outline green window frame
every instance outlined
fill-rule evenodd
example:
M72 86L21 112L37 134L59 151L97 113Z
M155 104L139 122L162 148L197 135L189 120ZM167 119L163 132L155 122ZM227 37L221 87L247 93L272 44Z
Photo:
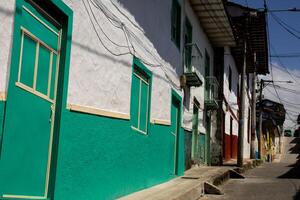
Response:
M172 1L171 18L171 39L175 44L178 48L180 48L180 44L181 28L181 7L178 1L179 0L174 0Z
M151 93L152 73L136 58L134 58L133 63L132 74L131 97L130 117L131 121L131 128L136 131L143 134L148 134L150 118Z
M186 45L189 44L191 44L193 40L193 28L188 18L186 16L185 23L185 29L184 38L185 58L185 62L187 69L188 72L191 72L192 68L192 48L194 48L190 45Z

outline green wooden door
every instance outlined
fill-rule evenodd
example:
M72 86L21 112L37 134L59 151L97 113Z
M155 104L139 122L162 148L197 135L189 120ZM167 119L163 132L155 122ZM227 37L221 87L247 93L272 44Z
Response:
M171 155L172 160L171 165L172 167L173 165L172 173L176 175L178 175L178 145L180 125L180 101L174 96L172 96L171 113L171 135L172 139L171 140L171 152L173 152L173 155Z
M208 112L207 110L206 115L206 161L207 165L210 165L211 161L210 162L211 156L210 144L211 138L211 117L209 113Z
M199 106L200 106L198 102L196 101L195 100L193 107L192 132L192 155L191 155L193 162L194 160L197 164L200 160L199 148L198 133L199 115Z
M50 17L26 1L21 0L17 2L17 8L15 22L13 55L10 73L5 120L1 162L1 168L5 171L1 175L1 181L0 190L3 196L9 198L38 198L47 196L48 188L49 171L51 159L51 155L53 127L57 82L60 45L60 37L61 33L60 28L49 21Z

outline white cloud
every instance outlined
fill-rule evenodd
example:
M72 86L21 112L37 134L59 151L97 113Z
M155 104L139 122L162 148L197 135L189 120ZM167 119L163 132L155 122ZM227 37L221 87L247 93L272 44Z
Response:
M275 87L271 84L265 87L263 91L264 97L280 103L280 99L287 112L286 116L286 120L284 124L284 127L293 129L298 127L296 124L298 114L300 114L300 70L294 69L292 70L288 69L288 71L277 63L272 63L270 67L270 73L266 76L259 76L259 79L272 80L272 73ZM275 81L291 81L294 83L281 83ZM277 97L276 91L279 93Z

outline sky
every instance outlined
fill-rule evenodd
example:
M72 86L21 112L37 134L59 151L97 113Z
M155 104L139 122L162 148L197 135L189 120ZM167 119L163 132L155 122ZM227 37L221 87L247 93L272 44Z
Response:
M291 8L300 8L300 0L267 0L267 6L270 11L268 14L268 23L270 47L269 52L271 56L291 54L295 54L299 55L298 57L282 57L278 58L274 57L269 58L269 68L270 72L273 72L273 78L275 82L275 90L273 85L267 86L263 91L264 97L279 102L283 103L287 111L286 119L284 127L293 129L297 127L295 122L300 111L300 12L272 12L274 10L285 10ZM262 9L264 6L263 0L232 0L233 2L254 8ZM296 36L294 36L282 27L277 21L281 21L281 23L285 23ZM265 77L258 77L268 80L272 79L271 73ZM280 83L275 81L291 81L294 83ZM278 96L276 93L277 90Z

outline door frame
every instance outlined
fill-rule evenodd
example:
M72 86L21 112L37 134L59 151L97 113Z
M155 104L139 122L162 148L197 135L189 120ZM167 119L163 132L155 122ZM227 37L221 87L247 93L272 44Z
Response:
M192 130L192 154L191 156L193 161L197 161L195 160L198 159L200 160L200 157L199 158L195 158L197 157L197 152L199 149L198 150L199 145L198 138L199 132L198 125L199 127L199 122L198 120L199 116L200 104L196 98L194 96L193 107L193 115ZM195 109L197 112L198 113L194 113ZM197 118L195 119L194 119L196 114ZM195 122L193 121L196 120L195 124L193 124ZM196 127L195 129L193 128ZM201 155L198 155L199 156Z
M182 98L172 87L171 98L171 110L170 108L171 128L172 126L172 111L173 97L177 101L179 106L177 116L177 133L175 133L175 138L174 155L174 169L173 173L174 175L178 175L179 173L179 141L181 133L182 117ZM172 135L172 131L171 129L171 133Z
M3 194L1 198L8 199L46 199L54 197L54 190L55 174L56 170L58 141L57 142L60 123L62 104L67 104L61 102L66 98L61 98L67 93L64 89L68 80L69 68L70 63L71 41L72 36L73 16L73 11L64 3L60 0L49 0L47 3L58 12L59 12L62 18L62 26L59 37L60 43L60 55L57 59L59 60L57 68L57 72L55 84L54 101L52 105L56 105L54 107L51 124L50 133L48 152L48 157L46 174L44 195L42 196L21 195L17 194ZM20 21L22 17L18 14L18 10L22 10L23 1L16 1L15 5L14 24L14 30L12 39L14 39L12 47L11 66L19 66L19 59L13 59L19 56L20 50L20 43L15 41L15 37L19 41L21 41L19 31L21 27ZM50 14L44 9L40 6L41 2L36 0L25 0L44 14L51 18ZM11 76L8 80L8 85L12 84L16 87L14 80ZM9 97L9 89L7 92L7 97ZM10 71L12 68L10 66Z

